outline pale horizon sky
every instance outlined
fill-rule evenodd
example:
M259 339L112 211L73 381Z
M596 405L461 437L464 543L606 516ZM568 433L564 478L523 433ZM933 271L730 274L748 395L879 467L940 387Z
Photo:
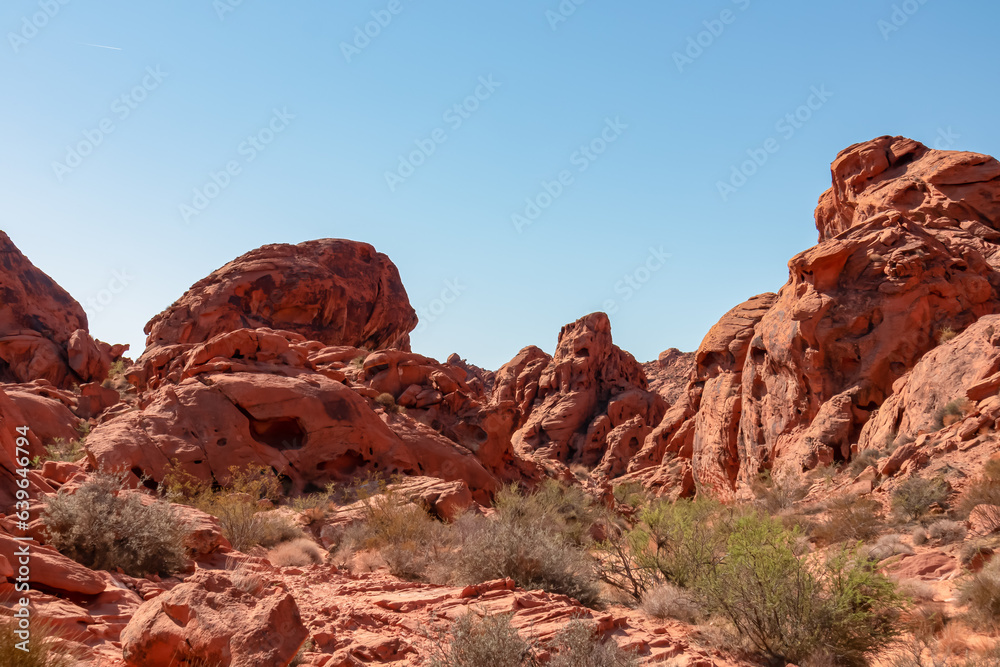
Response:
M414 351L443 360L452 352L494 370L529 344L553 352L560 327L593 311L610 311L615 343L645 362L671 346L692 352L723 313L751 296L783 286L789 258L817 242L812 210L830 182L829 163L846 146L887 134L908 136L933 146L1000 155L995 116L999 5L982 1L878 0L808 3L719 0L691 3L549 0L439 5L401 0L337 3L308 0L278 6L246 0L190 0L156 6L113 0L98 5L64 0L9 0L0 9L0 67L8 100L0 109L0 225L28 258L86 306L112 287L121 288L108 303L91 308L91 332L103 341L129 343L133 359L143 351L143 325L202 277L254 247L329 237L365 241L392 258L423 323L412 338ZM754 158L744 180L732 172Z

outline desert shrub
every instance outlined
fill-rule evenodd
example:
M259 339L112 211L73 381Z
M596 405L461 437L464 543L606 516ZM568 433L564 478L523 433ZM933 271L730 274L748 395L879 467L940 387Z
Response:
M852 458L848 467L849 472L853 476L857 476L869 467L874 466L882 454L877 449L866 449L856 453ZM895 436L892 436L894 441Z
M86 454L81 440L73 440L67 441L62 438L55 438L53 442L45 447L47 455L46 460L69 462L75 462L83 458Z
M271 564L277 567L304 566L323 563L324 557L324 552L316 543L311 540L303 538L280 544L269 552L267 557Z
M845 496L830 501L827 506L828 512L828 519L814 528L812 533L815 538L825 543L830 544L846 541L856 542L869 540L877 536L882 526L881 504L869 498L860 498L856 496Z
M168 503L161 501L145 504L138 493L124 494L126 473L99 472L72 494L61 492L50 499L43 516L50 544L65 555L92 569L111 570L119 568L134 577L156 573L168 575L183 569L187 561L183 544L187 532L182 522Z
M720 559L723 542L726 538L725 522L717 516L719 508L713 501L703 499L693 501L661 502L653 505L642 513L640 527L635 532L636 544L641 546L643 538L648 538L646 545L646 558L664 580L682 586L689 586Z
M894 618L903 601L892 583L850 549L839 551L822 568L809 565L794 554L795 533L784 529L776 520L758 514L737 518L732 527L726 545L727 556L696 584L711 610L725 617L753 648L769 656L791 662L800 663L818 655L835 656L840 665L864 665L867 658L887 646L898 634Z
M947 498L949 490L946 482L939 478L929 479L918 477L911 477L900 484L891 495L891 502L893 510L900 519L913 521L923 518L930 510L933 505L943 506Z
M995 558L990 560L981 571L972 575L960 588L959 601L963 604L968 605L968 613L971 620L976 623L985 626L995 626L997 621L1000 617L1000 559Z
M914 551L912 548L901 541L901 536L896 534L891 534L880 537L874 544L864 547L861 551L862 555L871 561L878 562L899 554L908 554L912 555Z
M786 509L804 498L808 492L808 487L801 479L790 473L779 475L772 474L771 470L764 470L751 487L756 497L758 505L768 513L776 513L781 510Z
M960 398L951 401L936 411L934 415L934 423L938 430L944 428L960 421L972 410L973 406L971 402L966 398Z
M640 513L637 525L630 530L614 525L606 541L598 545L598 572L604 582L640 601L648 591L663 583L672 583L679 586L688 586L721 558L726 537L726 513L713 501L701 498L693 501L685 500L674 502L663 500L654 503Z
M928 533L930 538L938 541L942 544L948 544L963 540L966 534L966 528L962 523L945 519L941 519L931 524L928 529Z
M395 397L390 393L382 393L377 396L375 400L376 403L384 408L387 413L399 413L404 411L404 408L396 404Z
M696 596L692 591L670 584L665 583L652 588L643 595L640 607L645 613L654 618L661 619L671 618L691 624L696 623L703 615L703 610Z
M208 505L201 508L218 518L222 532L236 550L246 552L256 546L271 547L281 543L304 537L304 532L286 516L273 511L262 511L258 509L257 503L240 494L221 494Z
M229 471L229 483L225 488L216 486L210 482L200 479L183 469L175 462L166 474L160 487L162 494L173 502L191 505L218 518L222 532L236 550L245 552L256 546L272 547L282 542L304 537L303 532L286 517L274 512L261 510L262 503L270 507L284 496L280 480L271 468L252 464L243 468L232 466Z
M589 626L579 620L574 620L561 632L556 636L553 647L557 652L547 665L551 667L637 667L639 663L635 656L621 649L613 639L600 641Z
M922 526L917 525L913 528L911 535L912 543L916 546L924 545L930 537L926 529Z
M459 579L467 584L509 577L525 588L537 588L574 597L584 604L591 605L597 603L598 591L594 562L584 547L594 510L582 497L582 492L547 483L535 494L526 496L512 486L498 492L495 503L496 513L495 519L481 521L465 540L457 558L456 571Z
M534 648L517 633L510 623L511 615L501 615L478 617L471 614L462 615L453 625L450 640L446 649L439 650L440 655L430 661L431 667L533 667L538 665Z
M263 574L253 568L255 567L245 560L234 558L231 556L227 557L226 568L234 587L244 592L254 595L258 594L266 587L267 582Z
M644 486L640 483L635 481L630 481L619 484L613 488L613 496L618 504L637 509L646 503L648 499Z
M954 339L957 335L957 333L951 326L945 326L937 331L936 338L938 342L942 344Z
M450 548L450 538L444 525L431 517L426 510L410 502L387 489L383 494L364 499L365 521L343 545L341 551L362 549L375 550L380 554L394 575L408 579L423 579L432 565L440 560Z
M959 558L964 567L971 567L975 561L980 560L985 561L991 559L995 552L997 545L996 540L985 540L980 538L971 540L963 544L959 552Z
M17 621L6 619L0 621L0 663L5 667L70 667L78 664L77 657L67 652L60 647L53 629L41 619L36 618L31 621L30 636L27 646L27 651L19 649L17 645L25 640L17 634Z
M1000 505L1000 459L991 459L985 465L979 476L970 483L960 497L957 509L960 517L967 518L974 507L981 504L990 505Z
M321 491L300 495L292 500L291 507L297 512L303 515L309 524L322 522L327 516L334 502L334 498L337 493L336 483L331 482Z
M524 494L516 486L508 486L497 493L494 504L499 515L521 523L535 525L546 525L552 531L574 545L588 545L590 529L600 516L600 512L590 497L579 486L565 486L553 480L546 480L534 493Z
M594 605L599 597L592 559L583 549L572 544L543 525L525 522L502 516L492 521L484 521L482 527L466 540L457 558L457 572L459 579L465 583L476 583L509 577L516 581L523 588L539 588L550 592L568 595L587 605Z
M276 504L284 495L281 482L272 468L251 463L247 467L231 466L229 470L229 481L224 487L215 485L211 482L200 479L182 468L174 460L164 477L162 484L163 494L169 499L175 502L183 502L207 511L218 499L233 495L241 495L254 502L266 499Z

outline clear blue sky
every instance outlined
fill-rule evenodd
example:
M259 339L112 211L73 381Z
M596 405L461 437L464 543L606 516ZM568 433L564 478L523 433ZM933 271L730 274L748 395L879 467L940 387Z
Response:
M829 185L829 164L841 148L883 134L904 134L933 145L950 127L951 147L1000 155L996 116L1000 7L993 2L854 0L820 3L715 0L695 3L587 0L558 22L559 1L451 2L290 2L186 0L164 3L7 0L0 11L0 66L5 96L0 111L0 225L27 255L82 302L104 298L90 317L95 336L143 349L143 324L215 268L260 244L335 237L367 241L397 263L414 308L440 313L412 337L415 350L441 359L452 352L494 369L530 343L552 351L560 326L615 300L612 319L615 342L645 361L670 346L692 351L719 315L751 295L780 288L787 278L786 260L816 242L812 216L817 198ZM717 185L771 137L767 162L724 200ZM185 221L180 206L197 204L194 193L232 161L236 173L201 212ZM511 217L545 192L542 181L559 194L532 224L516 229ZM401 184L385 178L419 143L436 148ZM387 23L363 48L345 49L374 13ZM815 107L798 127L776 123L808 101ZM106 136L78 163L66 150L96 137ZM434 302L456 280L459 294L449 305ZM675 56L700 39L705 46L680 64ZM460 115L452 109L478 91L480 96ZM671 255L658 271L659 262L649 248ZM602 155L577 152L592 141ZM809 97L825 86L830 98ZM629 291L626 274L642 289Z

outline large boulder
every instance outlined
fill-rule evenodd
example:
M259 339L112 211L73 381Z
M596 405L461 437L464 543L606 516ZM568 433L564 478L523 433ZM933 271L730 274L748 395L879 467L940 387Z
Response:
M416 313L410 305L396 267L388 258L366 243L335 239L322 239L294 245L278 244L263 246L232 261L194 285L177 302L146 324L147 344L145 359L158 347L204 343L221 334L241 329L269 328L296 332L308 339L331 345L348 345L356 347L409 349L409 334L417 323Z
M933 150L916 141L902 137L885 136L844 149L831 166L833 186L821 196L815 216L820 241L828 240L885 212L895 210L918 222L935 226L959 228L992 241L1000 238L997 224L1000 219L1000 162L989 156L969 152Z
M223 667L259 667L265 665L288 665L310 634L302 621L298 607L292 595L282 587L269 587L257 593L247 592L235 586L232 578L224 572L202 571L190 577L183 583L147 602L138 609L121 636L123 657L127 667L164 667L177 664L211 664Z
M84 381L101 381L106 377L112 360L112 347L90 338L87 317L81 305L47 275L31 263L16 247L6 233L0 231L0 382L26 382L43 379L63 388Z

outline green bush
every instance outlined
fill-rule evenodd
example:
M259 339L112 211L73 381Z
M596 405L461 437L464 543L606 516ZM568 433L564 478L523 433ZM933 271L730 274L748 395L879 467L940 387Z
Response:
M163 501L145 504L138 493L120 494L125 488L125 473L99 472L73 494L62 492L50 499L43 515L50 544L65 555L92 569L113 570L120 568L129 575L140 577L155 573L169 575L181 570L187 562L183 544L187 531L169 504Z
M724 512L712 500L698 499L673 502L662 500L653 504L640 513L637 525L629 531L614 525L609 532L608 539L598 546L599 560L598 574L604 582L630 595L637 601L642 600L650 590L664 583L688 586L721 559L726 536Z
M943 506L948 496L949 490L947 483L939 478L929 479L917 477L911 477L898 486L891 496L891 502L893 510L900 519L911 521L920 520L927 514L933 505Z
M773 658L797 664L820 655L835 656L836 663L846 665L866 665L868 657L887 647L898 634L895 622L902 600L892 583L851 550L842 550L830 559L823 568L811 567L795 554L796 533L784 529L778 521L757 514L737 518L732 526L726 545L726 557L696 584L711 610L727 619L751 647Z

